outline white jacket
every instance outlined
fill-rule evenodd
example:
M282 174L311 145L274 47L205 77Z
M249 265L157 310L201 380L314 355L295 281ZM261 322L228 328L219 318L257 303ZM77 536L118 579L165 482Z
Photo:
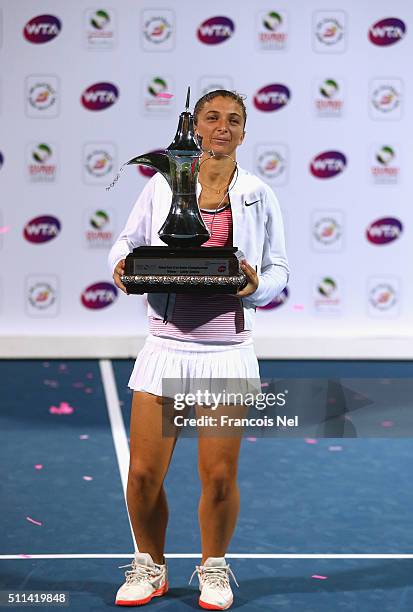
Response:
M229 192L233 223L233 244L243 252L248 263L258 271L259 285L254 293L242 299L244 314L244 329L252 331L256 306L262 306L267 304L279 295L288 282L289 270L286 254L283 224L279 203L270 187L254 175L238 167L239 171L232 181ZM138 198L121 233L111 249L108 258L109 266L112 274L117 263L137 247L145 245L157 245L166 246L158 235L158 231L165 220L170 209L172 197L171 189L163 176L158 173L150 179ZM148 315L172 321L176 294L158 293L149 293L148 298ZM198 182L198 197L201 189Z

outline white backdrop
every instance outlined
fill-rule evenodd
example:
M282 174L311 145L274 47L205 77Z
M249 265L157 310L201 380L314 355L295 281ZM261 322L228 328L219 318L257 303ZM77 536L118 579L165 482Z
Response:
M412 174L412 79L411 73L413 4L409 2L305 0L279 3L226 1L204 4L181 0L162 2L127 0L97 4L85 0L40 2L0 0L0 251L2 263L0 274L1 355L133 355L147 331L145 297L116 295L106 261L107 251L124 222L137 195L148 179L133 166L125 170L113 189L105 191L122 163L138 154L167 146L173 137L188 85L192 86L193 100L210 88L233 88L247 96L247 137L239 153L239 163L261 176L274 188L284 213L291 273L287 297L258 312L255 331L257 351L262 356L387 357L412 356Z

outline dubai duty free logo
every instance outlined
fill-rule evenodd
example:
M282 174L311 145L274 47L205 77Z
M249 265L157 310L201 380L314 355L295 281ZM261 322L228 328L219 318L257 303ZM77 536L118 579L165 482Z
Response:
M403 89L403 84L401 79L391 78L387 79L381 78L371 80L369 87L369 111L371 118L379 120L400 120L402 113Z
M233 36L235 29L235 24L230 18L223 16L215 16L206 20L200 24L197 30L197 38L201 43L209 45L216 45L227 41Z
M318 278L313 281L313 306L316 312L324 314L337 314L341 312L341 303L342 301L339 288L341 283L336 279L330 276L327 276Z
M54 15L44 14L35 17L29 20L25 25L23 29L23 37L29 42L35 44L43 44L52 40L58 36L62 28L61 20Z
M400 278L393 276L378 276L369 278L367 284L367 292L368 314L374 317L397 317L400 312Z
M114 237L113 224L113 212L107 210L100 209L96 210L88 210L85 216L85 231L84 235L85 241L86 248L110 248L113 242Z
M314 101L316 116L320 117L342 117L344 103L343 92L343 81L335 78L325 78L315 80L314 93Z
M283 50L286 48L288 40L288 27L287 16L284 11L260 11L257 16L257 41L258 49L262 51L274 51Z
M119 91L116 85L109 82L100 82L91 85L84 90L81 96L81 103L86 110L95 111L101 111L109 108L117 102L119 95Z
M379 185L394 185L399 183L400 177L400 164L396 147L393 145L385 144L387 145L374 145L371 149L371 154L370 175L374 184Z
M142 95L143 113L150 115L156 113L170 113L174 107L174 98L170 91L174 89L174 83L172 75L152 75L144 77L142 84Z
M264 86L255 93L253 101L256 109L265 112L277 111L285 107L289 103L291 95L289 88L282 84L275 83Z
M170 51L174 48L175 28L175 16L173 10L151 9L147 9L142 12L142 36L141 40L144 51Z
M39 143L29 143L26 150L27 152L27 176L30 182L40 183L38 182L48 183L55 182L57 173L57 164L56 145L49 143L41 142Z
M390 46L400 41L405 37L406 31L406 24L401 19L395 18L385 18L376 22L369 28L368 35L369 41L373 44L379 46Z
M314 51L321 53L341 53L346 50L347 38L347 18L344 11L316 11L313 15L313 29L312 38Z
M90 50L102 50L111 49L114 47L116 40L115 14L113 10L107 9L90 9L85 12L84 21L84 30L87 48Z
M320 179L326 179L338 176L343 172L347 165L347 160L345 155L338 151L326 151L315 156L310 163L310 171L313 176Z

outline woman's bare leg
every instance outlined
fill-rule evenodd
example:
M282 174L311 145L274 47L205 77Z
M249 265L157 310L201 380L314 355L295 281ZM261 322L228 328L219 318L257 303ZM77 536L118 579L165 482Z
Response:
M231 431L232 436L224 437L224 431L220 429L221 437L211 437L212 430L199 433L198 457L199 461L199 473L202 486L202 492L199 505L199 520L201 532L202 550L202 564L209 557L223 557L226 552L236 525L240 504L240 496L237 481L238 462L242 433L241 429L235 437ZM245 416L246 412L243 407L238 407L238 416ZM219 409L212 414L216 417L221 413ZM228 407L222 412L228 415ZM197 416L202 413L198 409Z
M145 392L135 391L133 395L130 431L130 460L127 489L127 503L132 526L139 551L149 553L155 563L163 563L163 558L166 530L168 519L168 507L163 484L172 456L176 441L176 437L163 437L162 432L162 398Z

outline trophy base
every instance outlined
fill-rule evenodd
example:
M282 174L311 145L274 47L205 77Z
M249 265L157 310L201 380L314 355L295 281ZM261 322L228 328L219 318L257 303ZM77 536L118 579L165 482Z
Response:
M201 295L224 294L235 294L247 284L247 278L240 268L239 260L245 256L235 247L158 247L145 246L137 248L125 258L125 273L121 279L129 294L158 293L170 292L177 293L196 293Z

